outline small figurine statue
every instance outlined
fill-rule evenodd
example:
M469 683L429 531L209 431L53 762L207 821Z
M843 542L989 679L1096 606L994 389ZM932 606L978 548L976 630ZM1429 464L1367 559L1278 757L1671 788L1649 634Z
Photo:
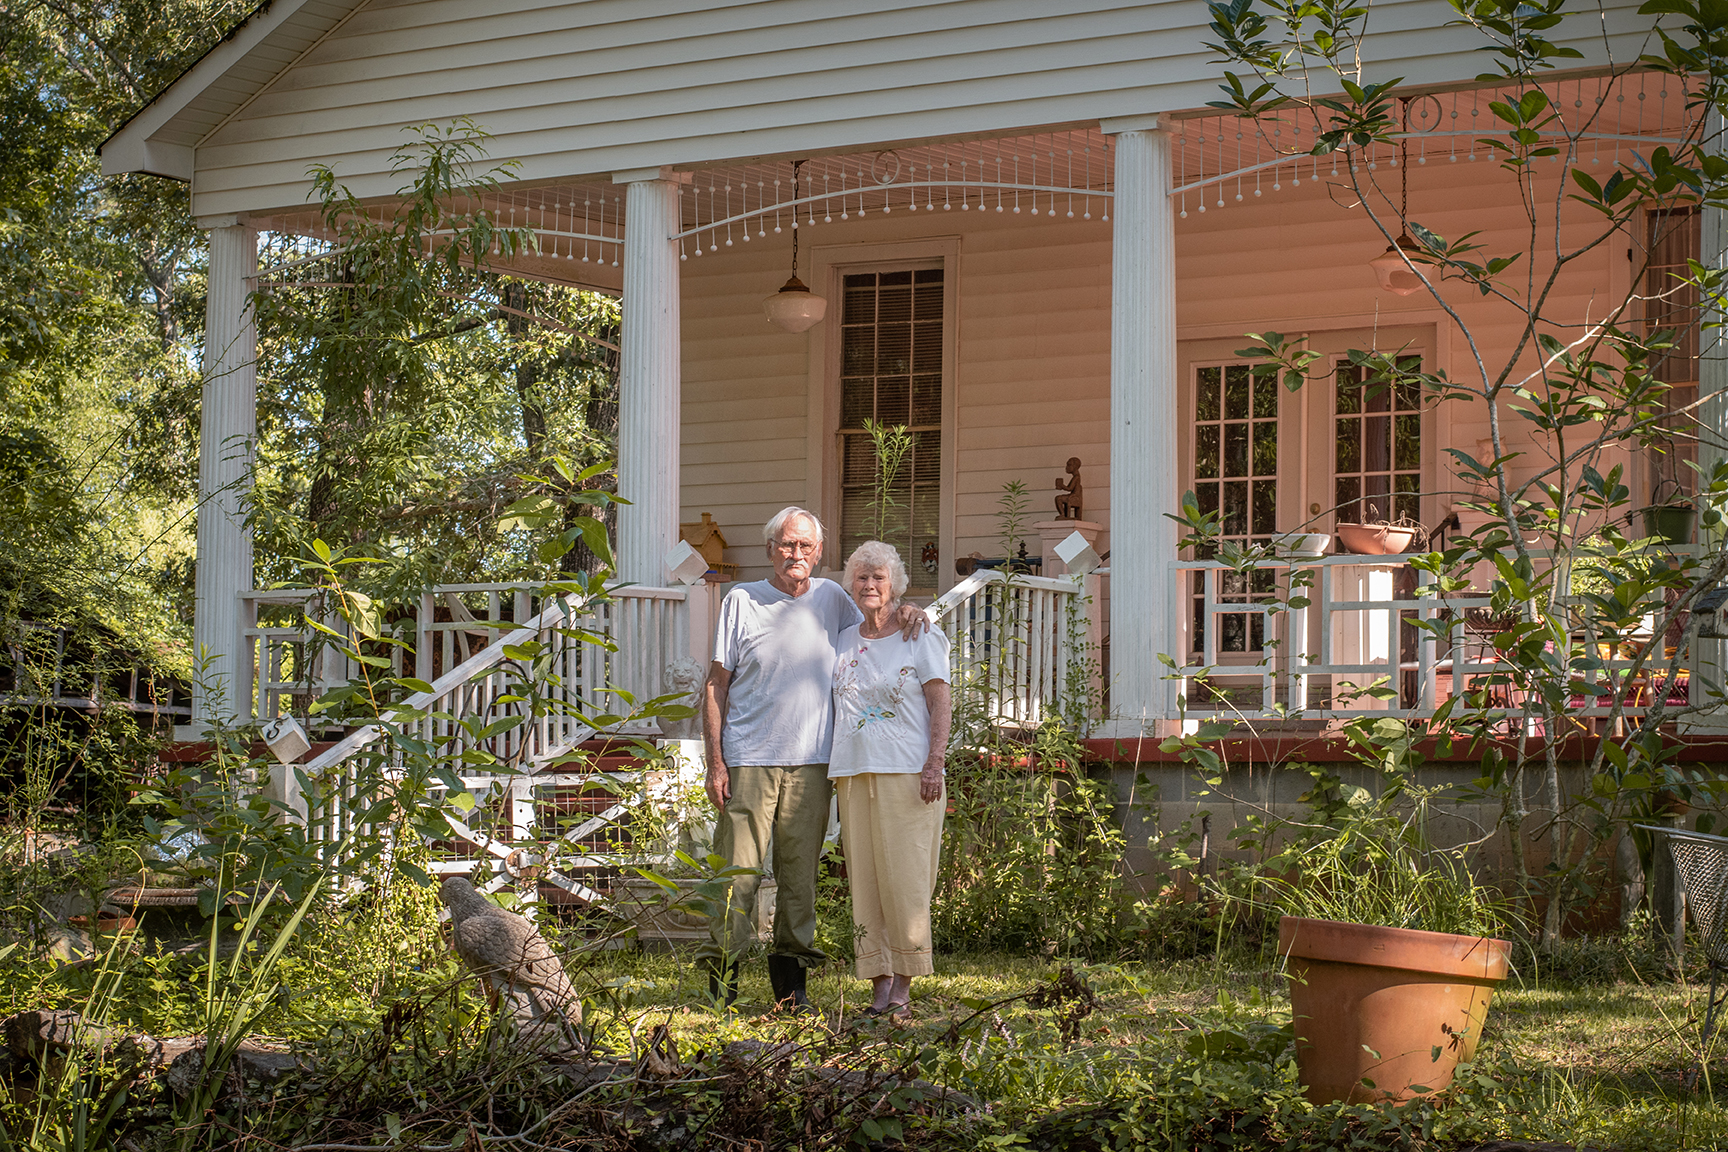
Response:
M1077 456L1067 460L1065 470L1069 479L1058 477L1054 484L1059 492L1055 499L1056 519L1078 520L1083 519L1083 487L1080 475L1081 461Z

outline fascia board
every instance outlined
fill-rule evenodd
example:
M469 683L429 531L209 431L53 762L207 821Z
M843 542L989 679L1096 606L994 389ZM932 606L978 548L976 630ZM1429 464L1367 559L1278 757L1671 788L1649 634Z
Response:
M133 173L142 173L188 182L194 178L195 150L190 146L149 140L141 137L113 138L102 146L101 156L103 176Z

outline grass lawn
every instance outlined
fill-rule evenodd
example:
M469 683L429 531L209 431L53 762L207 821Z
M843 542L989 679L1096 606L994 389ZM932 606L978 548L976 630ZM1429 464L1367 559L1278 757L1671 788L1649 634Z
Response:
M1505 1106L1524 1115L1534 1136L1567 1143L1624 1149L1728 1148L1728 1091L1712 1083L1685 1089L1683 1075L1694 1063L1705 987L1672 983L1545 986L1513 978L1496 995L1477 1060L1517 1096ZM1168 1061L1197 1030L1290 1018L1283 979L1253 963L1190 962L1081 968L1100 999L1067 1049L1057 1039L1050 1012L1012 1003L993 1013L986 1030L998 1049L989 1055L976 1050L972 1092L989 1085L994 1107L1030 1121L1039 1115L1116 1096L1130 1088L1147 1062ZM967 1001L998 1000L1024 992L1059 972L1062 962L993 953L940 956L937 975L915 981L911 1017L902 1033L856 1015L868 1002L869 986L833 965L812 977L810 991L830 1030L854 1029L881 1042L933 1044L953 1022L973 1015ZM687 962L664 954L614 951L596 959L588 979L629 989L637 1031L664 1023L681 1044L703 1047L741 1038L777 1039L809 1026L763 1014L771 998L762 961L745 962L738 1015L724 1021L700 1004L706 989ZM1716 1076L1728 1075L1728 1061L1717 1059Z

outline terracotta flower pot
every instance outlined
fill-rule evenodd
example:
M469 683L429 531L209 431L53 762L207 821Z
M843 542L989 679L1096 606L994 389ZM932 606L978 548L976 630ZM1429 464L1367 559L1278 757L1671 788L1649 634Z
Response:
M1279 955L1287 958L1300 1080L1313 1103L1401 1101L1441 1091L1451 1083L1457 1064L1473 1057L1494 987L1507 976L1510 945L1504 940L1289 917L1280 922Z
M1339 542L1347 552L1360 555L1385 555L1400 554L1410 547L1416 536L1415 528L1378 524L1338 523L1336 527Z

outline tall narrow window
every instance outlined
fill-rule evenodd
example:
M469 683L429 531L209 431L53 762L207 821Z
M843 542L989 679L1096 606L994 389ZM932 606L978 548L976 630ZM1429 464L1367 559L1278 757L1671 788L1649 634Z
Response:
M872 508L877 486L877 458L864 423L869 418L885 426L906 425L913 443L894 479L883 537L902 552L914 591L928 592L936 589L940 523L941 440L943 376L944 270L931 269L845 274L842 315L840 447L842 508L839 554L828 561L836 566L872 533Z
M1700 251L1700 217L1695 209L1685 208L1648 213L1649 262L1644 313L1648 332L1672 331L1672 349L1654 365L1654 376L1671 387L1663 399L1667 413L1660 421L1667 436L1648 453L1650 500L1672 499L1676 489L1688 495L1696 489L1695 473L1689 465L1697 460L1696 441L1689 408L1698 399L1699 313L1697 288L1685 281L1691 274L1687 261L1697 259Z
M1193 452L1196 496L1202 512L1218 512L1222 538L1244 544L1267 544L1276 530L1278 451L1278 384L1274 373L1255 373L1248 363L1197 367ZM1219 615L1219 652L1254 652L1263 648L1264 618L1258 615L1228 613ZM1238 573L1223 573L1217 592L1221 602L1245 601L1272 593L1273 573L1263 570L1246 579ZM1198 650L1204 637L1203 589L1196 579L1192 593L1195 598L1194 647Z
M1367 378L1362 367L1340 362L1335 375L1334 484L1337 522L1346 523L1380 523L1419 520L1422 456L1420 383L1400 377L1396 382ZM1400 365L1411 371L1420 367L1419 357L1400 358Z

